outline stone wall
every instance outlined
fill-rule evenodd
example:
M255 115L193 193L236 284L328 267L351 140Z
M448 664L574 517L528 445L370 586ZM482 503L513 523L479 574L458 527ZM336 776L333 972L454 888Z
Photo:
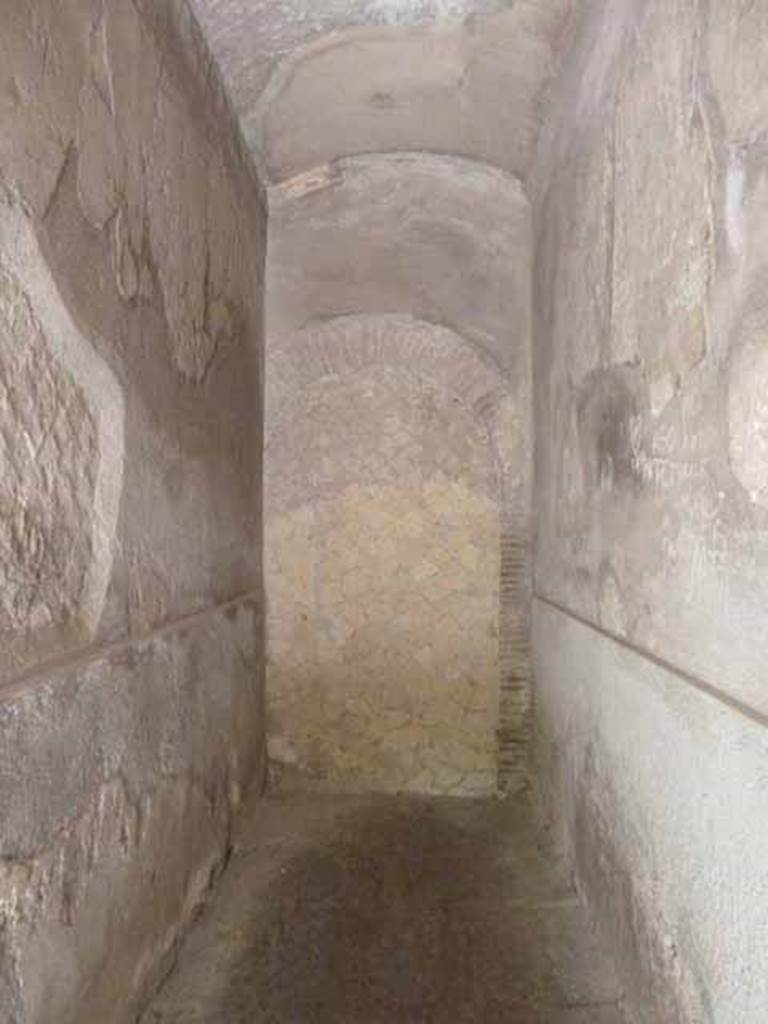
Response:
M268 683L270 748L275 761L296 765L306 776L346 787L446 793L491 793L499 784L523 785L528 714L528 523L530 447L529 252L528 204L515 178L469 161L425 154L375 154L317 168L271 190L268 278L267 411L265 473L265 565L268 600Z
M210 60L185 6L176 3L44 1L7 10L0 39L0 621L0 1018L9 1024L80 1024L131 1021L165 965L180 931L226 853L231 814L244 788L257 782L261 771L260 423L261 301L265 222L262 199Z
M765 1014L768 951L753 916L755 899L765 900L765 839L768 810L756 793L762 783L768 702L763 663L768 595L768 525L765 482L766 390L765 276L768 263L768 167L765 147L768 77L758 56L768 27L764 4L618 1L589 5L560 87L559 103L540 146L535 183L535 396L536 476L535 653L539 764L551 810L562 815L582 886L622 957L631 1007L638 1021L758 1022Z

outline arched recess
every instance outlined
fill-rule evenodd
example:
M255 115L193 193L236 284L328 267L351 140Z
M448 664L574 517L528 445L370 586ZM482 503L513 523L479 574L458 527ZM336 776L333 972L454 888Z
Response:
M523 781L529 696L527 653L529 444L527 410L513 384L487 356L453 330L405 316L369 314L334 318L270 340L267 367L267 430L265 468L265 571L268 596L268 684L271 756L297 764L303 772L343 786L444 793L487 793Z

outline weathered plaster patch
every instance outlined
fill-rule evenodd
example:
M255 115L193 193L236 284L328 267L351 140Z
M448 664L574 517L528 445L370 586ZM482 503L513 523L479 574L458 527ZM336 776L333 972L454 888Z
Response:
M291 392L286 389L286 365L271 394L266 465L265 575L268 598L268 690L273 750L285 749L306 773L344 785L437 792L489 792L496 787L499 702L499 603L501 540L498 467L486 427L433 382L415 376L420 343L428 343L429 329L411 324L414 365L395 369L388 363L397 353L370 350L370 318L349 318L345 325L351 368L331 372ZM408 337L408 325L399 322L382 331L382 338ZM297 370L306 363L294 352ZM290 358L290 343L281 350Z
M569 345L568 380L571 386L578 387L597 365L609 358L607 338L611 314L612 295L615 174L613 127L609 123L601 125L591 147L582 153L572 155L571 159L575 164L572 175L560 175L553 187L553 203L567 225L567 233L581 259L560 258L555 265L552 285L553 305L553 330Z
M346 786L448 793L492 792L496 788L497 772L499 520L495 501L439 477L414 489L389 485L346 487L334 498L266 519L266 579L269 596L268 675L270 730L290 745L301 768L311 775Z
M123 393L112 371L74 324L38 247L31 223L17 206L7 201L0 202L0 271L2 327L2 408L5 470L1 476L8 513L3 518L9 532L4 538L6 579L4 589L5 631L21 635L26 646L37 629L82 627L92 635L98 626L110 578L122 486L124 410Z
M728 166L726 171L725 200L725 222L729 243L733 256L737 259L743 255L745 236L744 211L743 206L745 191L745 182L746 174L743 155L738 148L732 147L729 152Z
M535 602L533 625L538 722L535 755L547 816L562 830L582 894L588 899L604 941L615 951L630 1020L641 1023L705 1021L720 1024L760 1024L768 998L763 900L766 887L765 762L768 746L765 727L691 687L673 673L542 602Z
M765 166L761 146L729 142L718 119L703 51L708 22L695 3L652 1L640 8L620 4L602 23L595 9L588 51L574 57L573 78L562 98L561 121L545 151L559 162L541 171L547 186L535 219L539 226L536 291L538 336L534 348L537 381L537 576L540 591L589 618L625 626L631 639L704 675L713 674L732 691L765 706L751 630L763 634L759 609L765 606L766 524L763 505L746 497L760 493L758 455L750 462L749 449L760 451L759 406L744 378L743 361L755 356L746 325L762 309L765 273ZM600 593L607 572L617 593ZM596 81L603 92L589 94Z

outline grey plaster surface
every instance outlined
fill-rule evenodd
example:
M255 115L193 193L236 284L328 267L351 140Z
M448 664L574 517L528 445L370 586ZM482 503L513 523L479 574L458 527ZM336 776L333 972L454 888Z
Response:
M523 802L446 799L324 796L273 795L250 809L237 831L232 859L211 903L181 950L176 970L142 1019L142 1024L242 1024L256 1020L290 1024L389 1024L396 1021L448 1024L620 1024L619 989L611 967L596 944L584 914L545 835L535 831L529 808Z
M268 346L268 383L265 458L265 582L270 599L267 620L270 751L275 759L292 760L313 778L349 788L452 793L494 792L498 783L498 722L500 699L500 633L506 640L507 622L500 622L501 499L524 473L526 449L511 432L504 411L512 399L499 372L475 348L447 330L405 317L355 316L326 321Z

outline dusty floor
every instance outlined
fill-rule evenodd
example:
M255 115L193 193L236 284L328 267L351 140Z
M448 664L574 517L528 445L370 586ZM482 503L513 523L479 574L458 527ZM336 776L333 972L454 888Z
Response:
M251 809L241 825L231 863L210 906L190 933L175 970L141 1024L326 1024L609 1024L621 1024L617 985L611 969L597 950L588 925L561 866L534 830L525 804L505 801L302 795L271 796Z

